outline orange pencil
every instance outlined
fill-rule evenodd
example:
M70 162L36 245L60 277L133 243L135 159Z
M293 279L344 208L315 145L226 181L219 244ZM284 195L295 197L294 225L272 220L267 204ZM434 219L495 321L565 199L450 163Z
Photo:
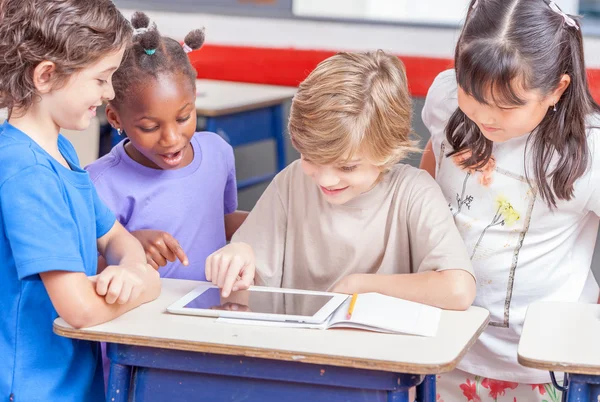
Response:
M346 319L351 319L352 313L353 313L356 302L358 295L356 293L352 295L352 297L348 310L347 314Z

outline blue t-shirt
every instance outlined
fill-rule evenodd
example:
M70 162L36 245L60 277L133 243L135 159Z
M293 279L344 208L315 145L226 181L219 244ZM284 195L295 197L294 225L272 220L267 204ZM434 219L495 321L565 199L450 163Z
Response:
M67 339L54 334L52 327L57 314L38 273L54 271L84 272L87 276L97 274L97 251L96 240L111 230L116 218L99 199L87 172L81 169L74 148L66 138L59 136L58 143L59 150L73 170L66 169L25 134L6 122L0 128L0 259L2 263L0 273L0 400L9 400L11 395L15 402L55 401L78 402L102 401L104 396L98 343Z

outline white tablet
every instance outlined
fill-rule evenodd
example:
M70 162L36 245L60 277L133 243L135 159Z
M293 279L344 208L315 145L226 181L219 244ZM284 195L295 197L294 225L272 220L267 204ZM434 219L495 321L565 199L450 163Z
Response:
M207 281L167 308L168 312L178 314L276 321L302 322L316 324L322 323L347 299L348 295L322 292L253 286L249 290L234 292L226 299L222 298L219 289Z

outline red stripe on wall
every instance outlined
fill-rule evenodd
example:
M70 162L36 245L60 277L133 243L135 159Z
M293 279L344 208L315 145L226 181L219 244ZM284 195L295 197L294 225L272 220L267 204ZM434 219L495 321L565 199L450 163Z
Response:
M595 100L600 103L600 69L588 69L588 80L591 93Z
M319 63L337 52L331 51L290 49L211 45L206 45L200 50L190 53L190 58L200 78L276 85L297 86ZM452 60L435 58L407 56L398 56L405 63L410 90L414 97L424 97L434 79L440 72L452 67ZM600 100L600 69L589 69L588 73L591 91L596 100Z

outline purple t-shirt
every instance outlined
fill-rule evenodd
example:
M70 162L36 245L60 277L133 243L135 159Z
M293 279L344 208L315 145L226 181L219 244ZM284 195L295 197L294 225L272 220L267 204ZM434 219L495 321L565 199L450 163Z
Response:
M145 167L134 161L124 150L125 141L121 141L108 154L86 167L100 197L129 231L145 229L161 230L170 233L178 240L188 257L190 265L186 267L178 260L168 264L159 270L161 277L198 280L205 280L205 259L212 253L226 244L224 216L237 210L237 192L234 157L232 147L216 134L208 132L201 132L194 135L191 142L194 152L194 159L187 167L174 170L162 170Z

